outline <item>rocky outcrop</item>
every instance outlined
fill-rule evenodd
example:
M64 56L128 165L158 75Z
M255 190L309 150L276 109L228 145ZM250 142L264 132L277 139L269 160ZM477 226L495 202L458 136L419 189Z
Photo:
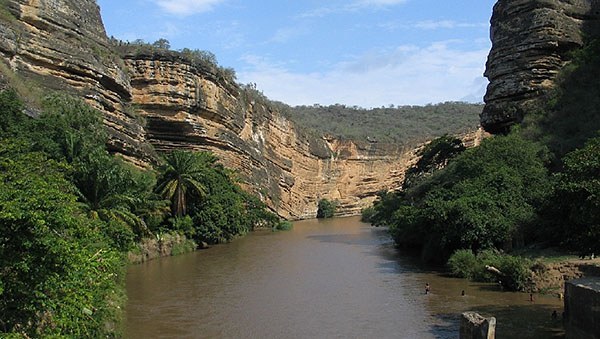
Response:
M462 339L494 339L496 331L496 318L494 317L486 318L475 312L465 312L462 313L459 338Z
M484 100L486 104L481 116L481 124L488 131L494 133L504 132L510 126L521 121L527 109L527 105L544 94L553 87L558 73L570 59L570 52L583 46L585 35L592 36L597 34L600 23L600 1L594 0L499 0L494 7L491 23L491 32L492 48L487 61L485 76L490 80Z
M132 111L126 107L131 99L131 90L128 74L124 71L122 59L112 51L103 26L99 8L95 1L84 0L12 0L0 3L0 67L5 78L11 79L11 73L19 74L10 85L19 87L22 92L28 92L34 88L67 91L85 99L90 104L105 113L105 123L111 137L109 146L115 151L141 162L149 161L151 150L145 143L145 133ZM31 93L34 97L38 93Z

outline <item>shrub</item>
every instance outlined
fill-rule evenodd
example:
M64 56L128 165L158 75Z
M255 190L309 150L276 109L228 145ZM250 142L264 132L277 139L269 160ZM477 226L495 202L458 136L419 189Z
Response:
M318 205L317 218L330 218L334 216L337 207L337 203L336 202L332 202L326 199L323 199L319 200Z
M274 228L275 230L282 231L288 231L292 229L293 227L293 223L289 221L285 220L281 220Z
M364 222L372 222L374 216L376 212L375 208L372 206L371 206L361 210L361 221Z
M503 274L502 285L507 289L515 291L524 291L530 282L531 274L531 262L525 258L508 255L499 256L499 260L497 263L497 267Z
M500 253L494 250L481 251L477 256L471 250L463 249L455 251L448 261L447 264L453 275L459 277L481 282L495 282L500 281L503 287L508 290L517 291L522 291L526 289L531 275L531 262L527 259L520 257ZM487 269L488 265L497 269L502 273L498 274Z
M474 279L479 263L478 259L472 251L467 249L462 249L456 251L449 259L447 265L451 271L452 275L457 277L469 279Z

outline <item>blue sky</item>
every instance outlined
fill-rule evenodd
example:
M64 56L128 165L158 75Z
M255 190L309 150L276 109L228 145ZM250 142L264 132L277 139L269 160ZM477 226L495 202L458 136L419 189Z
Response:
M215 54L220 65L235 68L239 83L253 83L270 98L292 105L333 104L337 103L368 108L392 105L419 105L449 101L481 102L488 81L482 76L491 44L489 38L489 22L495 0L298 0L294 1L276 0L247 1L241 0L98 0L108 35L124 40L142 39L149 42L164 38L170 41L172 49L190 48L210 51Z

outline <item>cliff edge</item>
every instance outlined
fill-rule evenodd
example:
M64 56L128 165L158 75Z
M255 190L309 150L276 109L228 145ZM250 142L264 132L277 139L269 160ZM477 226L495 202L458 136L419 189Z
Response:
M480 118L482 126L490 133L504 133L511 125L521 122L527 110L527 105L540 98L554 87L558 72L570 61L572 51L583 47L585 37L597 36L600 31L600 1L594 0L499 0L494 7L490 35L493 44L487 60L485 75L490 80L484 100L486 104Z

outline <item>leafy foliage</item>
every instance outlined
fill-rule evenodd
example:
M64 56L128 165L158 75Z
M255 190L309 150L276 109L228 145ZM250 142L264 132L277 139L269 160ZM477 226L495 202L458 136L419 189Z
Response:
M524 258L499 253L493 250L489 250L483 251L476 255L471 250L465 249L455 251L449 259L447 264L453 275L459 277L481 282L500 282L504 288L514 291L524 291L528 286L530 277L532 273L531 268L532 263L528 260ZM488 267L492 267L498 270L499 273L492 272Z
M40 153L25 153L15 152L15 143L5 140L0 147L0 227L2 235L0 239L0 286L0 332L12 332L32 336L60 335L78 337L96 337L114 334L115 308L111 305L119 302L121 287L119 279L122 266L120 256L106 244L103 235L95 230L97 223L85 216L76 201L75 188L64 178L64 167Z
M329 199L321 199L318 203L317 218L330 218L334 216L337 206L337 202L333 201L334 202L327 200Z
M534 220L536 216L535 205L544 198L548 191L547 171L544 166L544 153L541 147L525 140L515 133L508 136L500 136L484 141L480 147L467 150L453 159L445 169L437 172L404 192L381 195L379 201L375 204L376 216L375 221L390 226L390 232L398 244L420 247L425 260L444 260L457 249L466 248L476 252L487 248L502 248L519 239L523 228Z
M207 157L206 153L196 153L181 151L175 151L168 154L164 157L165 162L161 171L161 176L158 183L157 190L163 197L171 201L171 209L173 215L179 217L187 215L187 200L195 198L198 199L206 194L206 188L202 182L205 171L204 164L205 166L207 161L201 157Z
M445 167L451 159L465 150L465 147L460 139L445 135L435 139L429 143L417 154L420 158L418 162L412 167L407 170L405 174L405 178L403 184L403 189L408 189L416 184L420 180L436 171Z
M564 157L564 170L555 175L556 187L546 209L547 223L549 227L549 233L554 241L567 247L578 251L582 254L600 253L600 136L589 140L583 148L572 151Z
M266 205L256 198L242 191L234 178L233 174L218 163L216 157L210 153L202 152L175 151L165 156L165 164L162 168L158 181L157 191L172 201L172 213L176 218L173 223L174 227L198 242L203 241L210 243L217 243L228 242L237 236L245 234L258 226L265 224L272 227L279 223L278 217L266 209ZM192 221L186 218L183 216L190 216Z

